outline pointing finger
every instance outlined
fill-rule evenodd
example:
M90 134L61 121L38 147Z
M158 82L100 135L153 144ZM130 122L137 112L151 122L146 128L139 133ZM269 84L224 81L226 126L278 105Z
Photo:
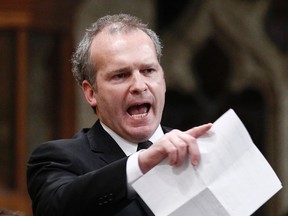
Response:
M186 133L187 133L192 136L196 138L202 135L208 131L212 127L212 123L207 123L209 124L205 124L200 126L194 127L186 131Z

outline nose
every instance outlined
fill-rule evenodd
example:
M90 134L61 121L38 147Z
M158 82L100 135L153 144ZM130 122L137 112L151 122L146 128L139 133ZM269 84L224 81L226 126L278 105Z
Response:
M134 94L140 93L147 90L147 86L145 78L140 72L134 72L132 76L131 83L130 92Z

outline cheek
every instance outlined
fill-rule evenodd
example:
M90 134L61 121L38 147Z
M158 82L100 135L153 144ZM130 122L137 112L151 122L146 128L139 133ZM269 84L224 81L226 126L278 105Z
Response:
M120 108L120 104L122 104L124 99L123 100L123 96L121 96L121 92L119 88L115 88L117 89L103 89L103 91L99 92L97 99L99 108L103 109L102 110L102 111L107 112L110 110L117 110Z
M162 88L161 94L160 98L161 96L161 100L162 110L163 111L165 103L165 99L166 95L165 97L166 93L166 89L165 82L164 83L164 88Z
M162 83L160 84L159 84L157 89L155 89L155 95L157 102L157 108L159 113L161 113L163 110L165 102L165 98L166 88L163 87L163 83Z
M166 86L165 80L163 78L163 80L158 82L157 84L158 88L158 97L163 98L162 100L164 101L165 100ZM157 98L160 100L162 99Z
M160 110L158 110L162 113L164 108L165 102L165 93L164 91L162 95L161 93L161 97L160 95L161 99L159 99L159 104Z

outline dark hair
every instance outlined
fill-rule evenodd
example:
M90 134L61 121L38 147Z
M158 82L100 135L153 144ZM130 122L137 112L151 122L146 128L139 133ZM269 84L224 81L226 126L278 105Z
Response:
M159 63L162 53L162 47L158 35L139 19L137 17L126 14L119 14L117 15L108 15L103 17L99 19L88 28L83 38L80 42L72 58L72 72L74 77L79 85L81 86L83 81L86 80L93 86L96 88L96 70L97 66L91 61L90 56L90 48L93 40L97 34L101 32L104 28L108 28L109 32L112 34L116 32L127 32L138 29L143 31L150 37L154 44L157 56Z

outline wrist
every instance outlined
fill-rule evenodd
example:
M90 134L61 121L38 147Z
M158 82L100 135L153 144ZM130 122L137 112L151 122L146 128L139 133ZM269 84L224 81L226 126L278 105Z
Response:
M162 156L156 155L156 154L154 155L152 151L148 149L144 150L142 150L139 154L138 161L140 169L142 172L144 174L148 172L150 170L165 158Z

